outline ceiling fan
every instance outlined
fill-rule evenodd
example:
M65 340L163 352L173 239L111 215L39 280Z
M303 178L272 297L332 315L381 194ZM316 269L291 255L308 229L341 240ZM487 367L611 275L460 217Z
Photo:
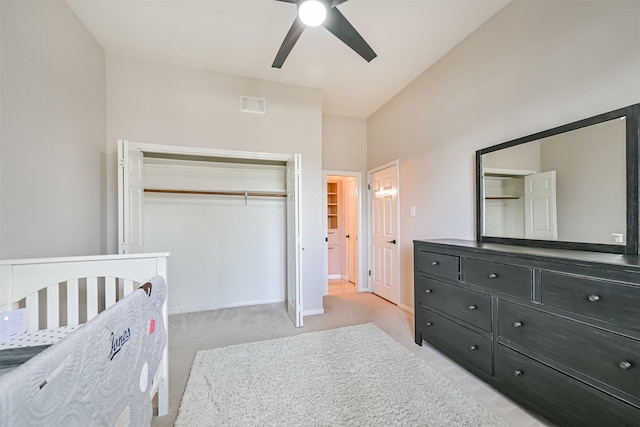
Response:
M373 50L337 8L337 6L349 0L275 0L278 1L297 4L298 10L298 14L287 34L278 52L272 65L273 68L281 68L284 62L302 33L306 26L316 26L321 25L352 49L368 62L374 59L377 55Z

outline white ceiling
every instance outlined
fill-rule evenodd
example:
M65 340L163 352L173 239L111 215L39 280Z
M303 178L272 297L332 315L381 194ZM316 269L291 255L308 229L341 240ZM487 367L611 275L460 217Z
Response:
M323 113L362 118L369 116L511 0L351 0L337 7L379 55L369 64L324 28L306 28L281 69L270 68L275 56L297 13L296 4L269 0L66 0L70 7L107 52L130 54L168 61L246 77L323 89Z

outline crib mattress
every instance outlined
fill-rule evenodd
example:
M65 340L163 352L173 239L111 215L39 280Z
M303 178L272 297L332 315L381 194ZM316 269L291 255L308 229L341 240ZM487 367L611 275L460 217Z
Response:
M13 348L39 346L46 345L51 345L57 342L78 328L80 326L63 326L63 327L52 329L46 329L15 336L0 342L0 351Z
M4 375L29 360L60 340L80 326L65 326L61 328L41 330L12 337L4 341L0 342L0 376Z

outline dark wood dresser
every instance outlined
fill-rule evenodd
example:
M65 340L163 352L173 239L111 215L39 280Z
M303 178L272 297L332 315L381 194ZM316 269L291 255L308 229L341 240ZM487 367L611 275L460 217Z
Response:
M560 426L640 426L640 257L588 252L533 248L455 240L415 240L414 247L415 342L420 346L424 340L519 404L549 421Z

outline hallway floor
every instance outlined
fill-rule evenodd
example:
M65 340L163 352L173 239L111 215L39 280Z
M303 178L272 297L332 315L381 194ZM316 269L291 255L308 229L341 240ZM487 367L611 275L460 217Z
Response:
M328 292L329 295L339 295L352 294L357 292L356 286L354 283L341 279L329 279L329 283Z

